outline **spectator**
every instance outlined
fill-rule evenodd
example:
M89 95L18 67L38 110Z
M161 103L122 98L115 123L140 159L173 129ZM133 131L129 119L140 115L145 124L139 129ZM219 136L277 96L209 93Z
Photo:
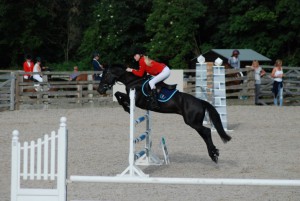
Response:
M41 59L42 58L38 57L36 58L36 62L33 69L33 72L37 74L35 74L33 75L33 79L39 82L43 82L43 80L41 72Z
M32 58L30 54L28 54L25 56L25 60L23 64L23 68L24 72L33 72L34 63L32 62ZM24 79L28 80L32 79L32 75L30 74L24 74Z
M252 69L254 70L255 80L255 105L261 105L261 103L259 101L260 89L261 81L261 77L265 75L265 71L259 66L259 62L256 60L255 59L252 63Z
M93 59L92 64L95 72L96 71L103 71L103 67L98 60L100 59L98 58L100 58L98 53L94 53L93 55ZM101 74L97 73L95 73L94 76L94 80L101 80Z
M240 53L239 52L238 50L233 50L231 57L228 59L228 63L230 67L236 69L240 69L240 61L238 57Z
M74 66L73 70L75 71L70 75L69 80L70 81L75 81L78 76L80 73L78 71L78 66Z
M283 78L284 76L282 66L282 60L278 59L277 59L275 63L275 66L272 71L271 76L273 78L274 78L273 86L272 90L274 97L274 105L277 106L278 104L278 97L279 99L279 106L282 106L283 102Z

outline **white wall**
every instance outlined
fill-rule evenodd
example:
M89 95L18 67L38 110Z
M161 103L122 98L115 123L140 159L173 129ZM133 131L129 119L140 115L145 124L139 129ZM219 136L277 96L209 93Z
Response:
M171 70L171 74L169 78L166 81L165 79L165 83L170 84L177 84L177 89L182 92L183 90L183 70ZM114 93L118 91L126 93L125 92L125 86L123 84L117 83L113 86L113 101L117 101L117 100L114 95Z

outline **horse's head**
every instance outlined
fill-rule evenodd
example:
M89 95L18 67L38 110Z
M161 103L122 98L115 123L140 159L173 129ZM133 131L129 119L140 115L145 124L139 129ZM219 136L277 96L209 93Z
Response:
M123 65L112 65L110 66L105 68L103 72L101 80L99 84L99 86L97 90L100 94L105 94L108 89L112 87L119 78L125 73L126 73L125 69Z

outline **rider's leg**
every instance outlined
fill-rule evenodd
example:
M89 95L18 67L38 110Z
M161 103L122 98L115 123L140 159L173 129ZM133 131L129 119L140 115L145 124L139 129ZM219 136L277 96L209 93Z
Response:
M155 88L155 84L168 78L170 74L170 69L166 66L162 72L149 81L149 85L151 89L150 98L150 107L153 109L159 109L159 107L157 97L157 92Z
M150 80L149 83L151 89L155 89L155 84L166 79L170 76L170 71L169 67L166 66L161 73L160 73Z

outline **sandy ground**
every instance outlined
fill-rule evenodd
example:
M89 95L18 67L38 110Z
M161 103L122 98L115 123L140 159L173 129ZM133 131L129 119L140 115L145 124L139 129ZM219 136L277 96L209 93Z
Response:
M162 158L162 151L159 145L159 141L162 136L166 138L171 161L171 165L140 167L144 172L154 177L224 178L290 179L300 179L300 107L248 106L230 106L227 108L228 114L228 129L234 131L228 133L234 138L228 143L224 145L218 135L213 132L213 139L216 147L220 149L219 163L215 164L208 156L204 142L197 133L185 124L180 116L176 115L152 113L153 121L153 148L156 154ZM29 140L35 140L47 133L58 129L60 117L67 116L67 124L69 131L69 148L68 175L90 175L113 176L122 172L128 166L129 116L119 107L108 107L73 109L27 110L15 111L0 112L0 179L0 201L10 201L11 132L15 129L20 130L20 141ZM300 187L248 186L194 185L127 184L75 183L68 185L68 200L129 201L134 200L145 201L152 200L181 201L185 200L218 201L233 201L237 200L250 201L256 200L267 201L300 201ZM137 132L143 132L144 125L137 127ZM145 113L137 109L137 115Z

